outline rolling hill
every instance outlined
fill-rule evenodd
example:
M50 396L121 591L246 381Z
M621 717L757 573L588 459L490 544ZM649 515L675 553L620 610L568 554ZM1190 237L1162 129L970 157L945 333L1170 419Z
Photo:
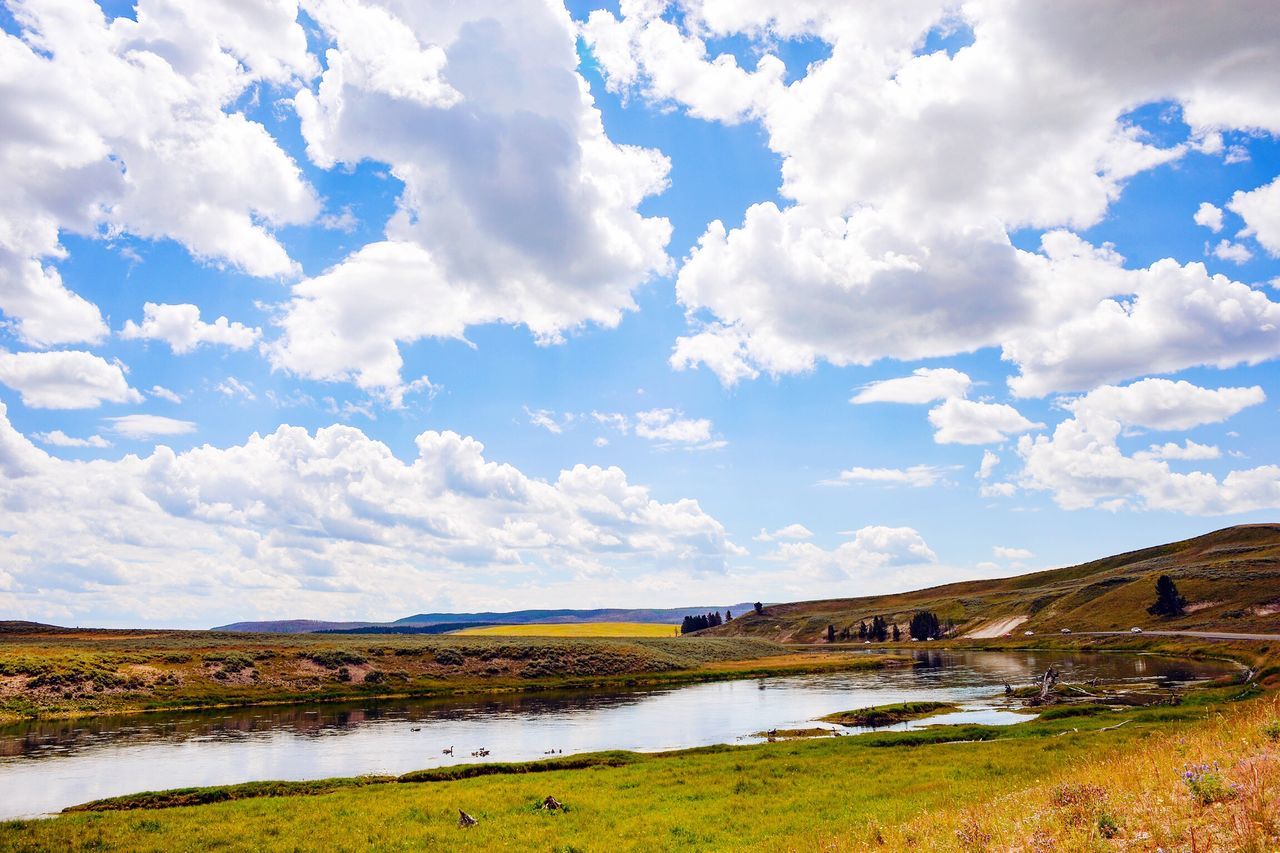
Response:
M386 629L450 625L466 626L485 625L562 624L606 622L650 623L668 625L678 623L687 615L704 614L715 609L722 613L728 609L736 615L751 609L751 604L741 603L736 605L654 609L603 608L599 609L534 609L504 612L452 613L420 613L388 623L366 622L344 622L298 619L292 620L243 621L216 627L210 630L245 632L278 633L304 633L335 630L354 631L364 628Z
M1132 626L1161 629L1280 633L1280 523L1230 527L1196 538L1112 556L1079 565L1001 579L962 582L899 594L767 605L763 614L747 612L725 625L699 633L717 636L747 635L787 642L823 642L828 624L840 629L880 615L905 627L914 611L924 609L955 622L960 636L993 637L1006 632L1074 630L1125 630ZM1145 612L1154 599L1155 580L1161 573L1171 575L1189 604L1185 616L1162 620Z

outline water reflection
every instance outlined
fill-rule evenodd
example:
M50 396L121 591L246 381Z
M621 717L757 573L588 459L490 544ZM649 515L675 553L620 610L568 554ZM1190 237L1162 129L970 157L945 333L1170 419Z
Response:
M284 706L197 713L163 713L72 721L37 721L0 729L0 818L44 813L87 800L141 790L230 783L260 779L299 779L406 771L457 763L539 759L550 750L572 753L608 749L656 750L752 741L755 733L774 728L807 728L819 716L843 710L902 701L935 700L960 704L963 710L938 721L946 723L1009 723L1023 718L1002 707L1004 683L1027 684L1051 665L1069 679L1195 679L1232 672L1231 665L1109 654L919 651L919 667L722 682L661 689L520 694L487 697ZM490 751L487 759L475 759L470 753L482 747Z

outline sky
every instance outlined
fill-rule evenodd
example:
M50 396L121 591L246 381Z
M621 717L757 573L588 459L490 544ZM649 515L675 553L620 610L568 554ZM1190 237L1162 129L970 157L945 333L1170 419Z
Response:
M422 611L717 605L873 594L1070 564L1244 523L1274 521L1280 506L1280 62L1280 6L1271 2L822 2L815 0L572 1L292 0L0 0L0 617L82 625L202 627L248 618L392 619Z

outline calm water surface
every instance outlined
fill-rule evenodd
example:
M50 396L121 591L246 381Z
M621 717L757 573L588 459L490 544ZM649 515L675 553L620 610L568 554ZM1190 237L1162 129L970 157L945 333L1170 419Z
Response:
M900 728L939 723L1014 723L1028 718L1004 705L1003 684L1026 684L1052 664L1071 681L1090 677L1189 680L1233 672L1231 664L1128 655L920 651L921 665L912 668L743 680L639 691L540 693L479 699L415 700L286 706L213 712L105 717L89 720L36 722L0 728L0 818L40 815L94 799L139 791L273 779L308 779L366 774L392 774L459 763L539 759L550 749L565 754L612 749L648 751L757 741L756 733L769 729L812 726L815 718L838 711L902 701L927 700L954 702L964 710ZM488 758L471 757L481 746L491 751ZM452 745L453 757L441 752Z

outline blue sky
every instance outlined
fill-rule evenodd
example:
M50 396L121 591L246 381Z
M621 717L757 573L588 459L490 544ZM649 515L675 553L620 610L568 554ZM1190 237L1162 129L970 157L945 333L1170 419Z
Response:
M1275 423L1280 347L1280 116L1272 101L1277 68L1255 49L1280 27L1268 3L1212 17L1181 3L1141 22L1110 6L1068 22L1019 3L1001 12L938 2L887 12L819 3L593 5L477 4L466 12L338 0L190 10L168 0L61 11L46 0L7 1L0 14L9 79L0 78L0 178L12 191L0 214L0 502L0 613L58 622L200 626L240 618L393 618L419 610L705 604L855 595L1060 565L1273 517L1280 503ZM1123 42L1139 33L1165 51L1134 58Z

